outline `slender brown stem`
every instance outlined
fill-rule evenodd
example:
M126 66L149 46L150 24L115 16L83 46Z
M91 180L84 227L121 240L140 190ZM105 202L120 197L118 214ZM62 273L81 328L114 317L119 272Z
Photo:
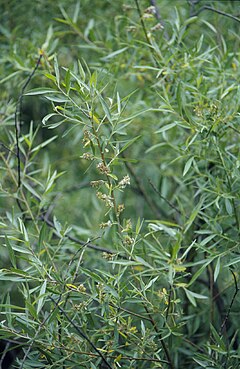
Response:
M212 6L205 6L201 7L195 14L192 15L195 16L199 15L202 11L206 10L210 10L211 11L227 17L234 20L238 22L240 22L240 18L233 16L233 15L222 11L211 7Z
M174 369L174 366L168 349L156 324L156 323L148 309L146 305L144 303L144 308L146 311L153 327L155 331L158 335L160 342L166 357L168 361L168 364L171 369Z
M98 246L89 242L82 241L75 237L74 236L66 235L65 237L77 244L78 244L84 247L87 247L94 250L102 252L105 252L113 255L117 253L113 250L108 249L103 247ZM60 237L56 231L55 228L54 223L48 219L43 215L42 214L41 218L47 225L55 230L55 232L54 232L57 237Z
M232 270L230 270L233 276L235 287L235 291L233 295L232 299L227 312L225 317L223 321L220 329L220 333L219 333L222 337L224 327L225 327L228 321L231 311L233 304L238 293L240 289L238 286L236 276Z
M143 18L139 3L139 1L137 0L135 0L135 2L137 9L140 20L142 27L146 40L149 45L151 45L151 42L149 38L145 24L143 20Z
M162 216L157 206L153 200L148 195L144 188L140 179L135 172L132 166L129 162L125 161L124 162L124 163L127 168L129 172L133 178L137 186L139 192L143 197L148 205L155 215L156 217L161 218ZM124 152L123 154L122 152L122 157L125 158Z
M100 351L92 342L88 337L76 324L68 315L65 311L60 305L58 301L57 303L50 295L50 298L55 305L65 317L68 321L75 329L80 336L87 341L90 346L96 351L98 355L109 369L113 369L107 361L106 359Z

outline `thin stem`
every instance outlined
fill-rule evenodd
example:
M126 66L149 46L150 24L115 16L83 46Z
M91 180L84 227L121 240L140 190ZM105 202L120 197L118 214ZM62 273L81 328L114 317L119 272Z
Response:
M165 25L162 19L157 5L156 0L150 0L151 5L154 6L155 11L154 14L159 23L163 26L164 30L164 34L166 39L169 40L170 38L167 31L165 29Z
M110 191L110 195L113 201L114 209L117 222L119 230L120 232L120 226L119 217L117 213L117 208L116 201L113 189L112 188L112 184L108 175L106 173L106 176L108 184ZM92 124L92 130L96 139L101 158L103 164L107 169L107 164L101 145L98 135L95 129L93 120L93 118L91 122ZM93 117L93 114L92 115Z
M196 16L200 14L201 12L205 10L209 10L211 11L227 17L234 20L238 22L240 22L240 18L234 16L230 14L219 10L206 5L201 8L194 14L191 16Z
M158 208L153 200L148 195L143 186L141 181L137 175L136 174L132 166L129 162L125 161L124 163L127 168L129 172L133 178L136 184L140 194L142 195L148 205L155 215L156 216L160 219L162 215L158 209ZM122 152L122 157L125 158L124 152L123 154Z
M143 31L148 44L151 46L151 42L149 37L147 31L145 24L143 20L143 18L139 3L139 1L137 0L135 0L135 2L139 16Z
M109 369L113 369L107 361L103 355L99 350L92 342L85 333L83 333L81 329L77 326L73 320L69 318L69 317L65 311L66 310L62 309L58 302L56 302L50 295L50 298L54 303L56 306L65 317L68 321L75 329L82 338L86 340L91 347L96 351L98 355L106 365Z
M232 186L230 178L228 174L228 172L223 158L222 154L217 146L217 151L221 161L223 168L224 168L227 180L228 187L230 192L232 193ZM235 198L231 198L231 201L235 218L238 231L239 233L240 231L240 225L239 218L236 206L234 199Z
M230 270L233 276L235 287L235 291L233 295L232 299L227 312L225 317L222 323L219 334L220 335L222 336L223 334L223 330L229 318L233 304L238 293L240 289L238 286L236 276L232 270Z
M109 254L115 255L116 253L116 251L112 250L102 247L96 245L91 243L92 242L86 242L82 241L77 238L73 236L67 235L65 235L65 237L77 244L81 245L83 247L87 247L94 250L102 252L105 252ZM53 222L52 222L43 215L42 214L41 218L49 227L53 228L55 232L54 232L56 236L60 238L62 236L59 236L56 230Z
M147 313L153 327L156 333L158 334L160 342L162 346L164 352L168 361L168 364L171 369L174 369L174 366L168 349L156 324L156 323L153 318L151 314L148 310L147 306L144 303L144 307Z

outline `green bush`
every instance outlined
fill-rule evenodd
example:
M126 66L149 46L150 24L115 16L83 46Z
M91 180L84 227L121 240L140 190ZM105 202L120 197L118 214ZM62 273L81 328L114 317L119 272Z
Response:
M1 315L0 338L8 343L2 353L1 365L9 350L21 349L13 367L20 368L186 368L239 368L239 362L239 246L240 218L239 103L239 34L238 2L159 1L157 9L152 2L132 0L128 3L104 1L67 1L50 2L46 8L40 0L35 3L26 0L19 3L14 1L0 5L4 20L0 28L1 52L1 109L0 113L1 169L0 205L1 251L0 273L1 287Z

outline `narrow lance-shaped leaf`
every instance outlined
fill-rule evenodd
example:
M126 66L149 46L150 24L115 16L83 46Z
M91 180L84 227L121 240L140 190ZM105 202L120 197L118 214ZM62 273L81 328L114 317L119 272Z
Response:
M56 78L57 84L59 87L60 81L60 76L58 63L56 55L54 57L54 67Z
M14 251L12 247L11 242L8 238L9 237L5 236L5 240L7 248L9 253L9 257L12 264L15 269L16 267L16 259Z
M38 315L41 310L44 303L44 295L46 291L47 282L45 279L41 287L39 295L39 299L37 305L37 313Z

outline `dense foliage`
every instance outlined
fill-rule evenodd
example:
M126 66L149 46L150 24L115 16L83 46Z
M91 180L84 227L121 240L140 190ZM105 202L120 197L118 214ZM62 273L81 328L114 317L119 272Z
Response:
M18 353L13 367L24 369L37 368L175 368L239 368L239 308L240 219L239 96L240 66L239 1L158 1L132 0L128 2L104 0L20 1L1 2L0 47L1 51L0 76L0 154L1 158L0 185L0 250L0 338L4 343L0 367L11 350Z

